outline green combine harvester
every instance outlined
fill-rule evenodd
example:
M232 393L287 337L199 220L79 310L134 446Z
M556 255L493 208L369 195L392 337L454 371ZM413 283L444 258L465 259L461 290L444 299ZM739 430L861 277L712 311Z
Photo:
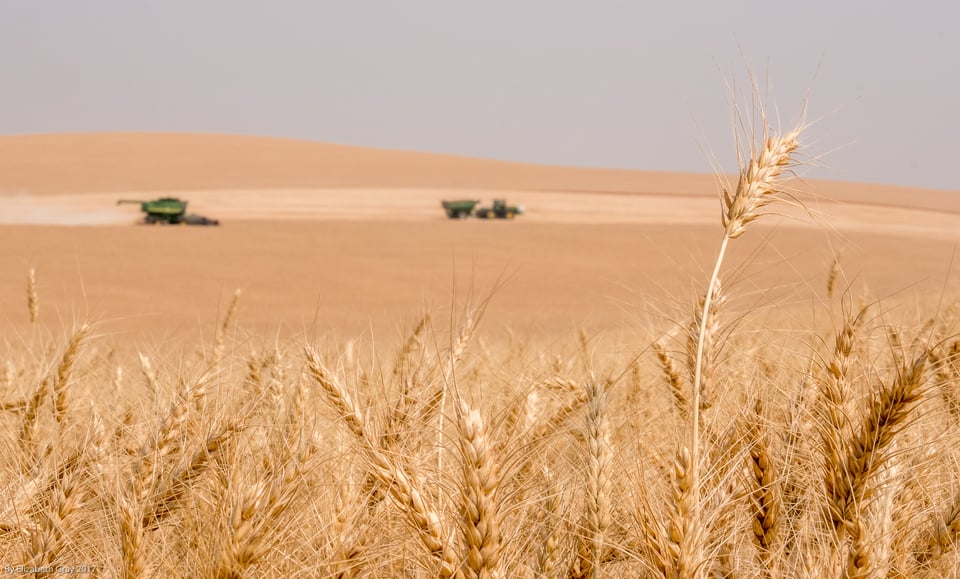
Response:
M210 225L219 225L219 220L213 219L203 216L186 213L188 202L177 198L165 197L146 201L121 199L116 204L139 204L142 211L145 215L143 223L150 224Z
M495 199L492 207L483 207L476 210L476 206L481 202L477 200L460 200L442 201L442 206L450 219L463 219L473 215L478 218L487 219L512 219L524 212L524 206L512 206L507 204L506 200L502 199Z

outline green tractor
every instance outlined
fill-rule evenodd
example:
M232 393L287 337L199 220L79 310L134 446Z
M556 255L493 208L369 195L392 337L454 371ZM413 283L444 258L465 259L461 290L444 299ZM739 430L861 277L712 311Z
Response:
M134 200L119 200L116 204L139 204L142 212L145 214L144 223L149 224L172 224L195 225L220 225L218 220L198 215L186 213L187 201L170 197L163 197L148 201Z
M519 205L515 206L508 205L505 199L495 199L492 207L486 207L477 209L474 213L476 217L490 219L494 218L505 219L512 219L524 212L524 207Z

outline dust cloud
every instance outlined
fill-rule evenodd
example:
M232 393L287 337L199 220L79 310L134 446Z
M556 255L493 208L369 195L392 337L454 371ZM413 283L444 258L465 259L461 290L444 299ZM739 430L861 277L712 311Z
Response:
M133 223L138 221L139 213L132 212L127 208L116 207L113 195L89 194L48 195L36 195L26 192L16 193L0 193L0 223L6 224L89 226Z

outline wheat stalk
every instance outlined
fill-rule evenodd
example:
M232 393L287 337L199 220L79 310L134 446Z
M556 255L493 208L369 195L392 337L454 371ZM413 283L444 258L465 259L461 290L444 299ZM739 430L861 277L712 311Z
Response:
M469 408L465 401L457 396L457 431L462 462L463 484L461 489L463 509L462 526L466 548L463 570L466 577L474 579L488 578L497 575L501 549L499 504L498 493L500 481L491 443L488 439L485 425L479 411Z
M362 570L363 552L368 542L368 532L372 527L362 519L366 510L356 496L353 484L348 480L344 480L337 490L336 499L336 520L337 524L335 533L336 549L332 558L332 570L331 575L339 579L351 579L358 576Z
M935 370L936 384L954 424L960 425L960 390L958 386L960 375L956 372L955 361L956 354L951 353L957 349L958 341L954 341L950 349L944 357L937 349L932 350L930 354L931 365Z
M585 536L580 539L580 548L577 560L578 569L573 575L595 579L601 576L601 558L604 551L606 536L611 523L611 443L606 411L607 407L607 394L604 386L598 379L592 378L586 382L585 392L588 401L586 423L587 459L587 486L585 522L583 526Z
M19 440L25 456L21 464L21 472L25 473L35 468L37 455L36 440L40 409L50 390L51 378L43 378L32 396L27 400L26 409L22 422Z
M145 508L141 525L147 529L156 529L183 499L189 485L206 473L231 440L244 430L246 425L239 420L233 420L213 434L207 436L200 448L194 452L184 465L157 489Z
M315 450L311 444L300 444L298 452L293 452L279 473L266 480L260 480L245 486L238 480L239 470L234 471L232 486L242 489L233 503L230 513L227 545L221 554L219 566L213 575L219 579L239 579L245 576L247 569L258 563L270 549L270 542L267 532L270 525L275 522L291 505Z
M758 397L755 402L754 415L754 422L750 431L750 441L749 452L753 486L751 495L753 502L753 528L754 542L758 549L760 563L767 577L776 577L778 564L775 552L781 508L780 504L781 500L778 491L778 479L773 456L767 443L763 426L765 418L762 398Z
M855 335L854 330L855 323L851 320L846 320L842 329L836 334L833 355L828 367L828 378L821 382L820 395L820 407L826 423L821 431L825 471L825 489L828 497L840 492L846 481L843 458L844 446L844 436L848 429L848 420L844 408L844 402L848 386L849 360L852 355ZM845 515L842 511L831 510L830 515L834 526L839 527L843 522Z
M367 440L373 437L366 419L349 393L343 386L326 368L315 351L311 349L305 349L305 355L308 369L314 380L324 391L327 400L333 404L334 408L346 424L350 431L360 439Z
M840 260L840 256L838 253L834 258L831 264L826 283L827 299L831 299L833 298L836 282L842 271Z
M213 351L213 361L218 362L222 360L226 336L238 308L240 297L242 292L238 287L234 292L230 303L222 320L215 333Z
M148 357L142 353L138 353L138 356L140 364L140 369L152 394L156 395L160 392L159 383L155 370L154 370Z
M452 345L442 378L441 385L437 431L437 472L442 471L443 455L444 422L447 392L451 383L455 378L456 365L461 361L467 346L472 338L479 315L475 316L473 310L468 308L465 314L465 318L456 340ZM481 309L479 314L483 314Z
M929 533L925 541L913 552L913 556L918 566L922 568L929 568L946 554L957 549L958 539L960 539L960 497L954 497L952 504L939 518L935 523L934 531Z
M82 444L61 463L54 473L53 484L48 486L48 499L39 516L40 520L31 536L30 547L32 564L38 569L37 576L48 577L57 575L55 566L60 562L66 539L74 529L78 512L83 505L83 494L81 484L85 450L87 443L95 447L100 444L100 432L94 432L91 438Z
M36 323L39 315L39 310L40 306L38 292L37 293L36 270L32 266L28 271L27 282L27 302L29 317L31 324Z
M910 364L899 369L894 380L872 399L867 413L862 422L859 433L851 440L847 449L842 472L844 476L842 484L835 486L828 496L830 510L838 538L842 540L847 534L854 540L846 563L846 573L852 577L865 576L871 562L864 547L865 523L861 514L860 507L875 499L876 480L891 458L891 446L895 437L907 420L910 413L922 398L924 378L928 355L924 352Z
M687 366L692 374L699 367L699 382L695 376L691 376L692 381L699 384L699 391L695 397L699 400L699 410L703 411L712 406L708 390L712 380L718 340L720 339L720 328L718 312L726 300L721 288L720 278L716 278L712 294L712 302L709 308L704 307L707 299L703 295L699 300L698 306L694 311L694 316L689 326L687 336Z
M421 337L424 331L430 326L431 317L428 312L421 318L402 345L396 356L396 360L393 369L393 376L396 378L402 378L408 370L410 361L410 357L421 345Z
M561 550L560 545L563 528L563 520L560 515L561 501L561 495L548 471L547 476L549 483L545 504L545 523L546 527L542 541L542 545L538 555L538 561L537 576L547 579L560 579L562 571L561 566Z
M123 565L122 576L129 579L141 577L146 567L146 560L143 552L144 524L150 506L148 502L156 493L161 474L161 463L168 457L182 450L182 440L189 435L186 430L189 409L199 405L208 392L206 377L194 382L186 384L176 396L155 434L142 445L137 455L125 493L119 497L121 546ZM141 355L141 362L147 359Z
M452 548L442 528L440 515L428 506L421 490L423 482L415 471L409 471L398 464L392 456L379 449L369 426L360 409L340 383L325 369L313 350L308 349L305 354L309 369L316 382L321 386L328 400L360 444L371 472L386 488L403 509L408 519L418 531L422 543L440 564L439 575L445 578L454 577L458 572L458 557Z
M673 484L673 509L667 546L671 559L671 573L680 578L694 577L703 558L702 531L700 519L700 506L694 487L692 454L688 448L680 445L676 457Z
M762 143L758 150L753 150L750 158L741 169L737 187L732 197L725 188L722 193L722 206L721 223L724 229L719 250L700 309L694 360L693 392L690 443L690 459L688 463L691 491L694 497L699 497L701 492L699 467L700 455L700 409L707 349L709 345L711 313L719 286L720 271L730 241L739 237L745 232L747 225L758 218L765 207L782 198L784 192L783 179L791 172L794 164L793 156L799 145L800 130L796 129L778 137L772 134L767 124L766 118L761 109L761 121L760 132Z
M657 342L653 342L653 348L665 379L669 387L675 407L680 418L686 420L689 414L690 408L690 403L687 396L684 391L684 383L672 360L661 343Z
M73 369L81 346L88 337L92 327L84 323L73 335L61 359L53 385L54 408L56 421L61 424L67 413L67 401L68 387Z

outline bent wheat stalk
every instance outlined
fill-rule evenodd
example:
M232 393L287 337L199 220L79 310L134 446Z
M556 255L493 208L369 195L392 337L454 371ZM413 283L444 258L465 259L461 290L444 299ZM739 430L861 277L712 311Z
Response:
M699 328L696 349L691 410L691 484L694 497L699 497L699 442L700 402L704 365L704 351L711 311L719 283L721 267L730 241L739 237L745 232L747 225L761 216L763 208L780 199L784 194L783 181L795 164L792 156L799 146L799 128L779 137L771 135L765 116L761 112L761 131L763 143L759 151L753 151L752 157L741 169L737 189L732 197L725 189L722 200L723 208L721 219L724 231L719 250L703 301L699 319Z

